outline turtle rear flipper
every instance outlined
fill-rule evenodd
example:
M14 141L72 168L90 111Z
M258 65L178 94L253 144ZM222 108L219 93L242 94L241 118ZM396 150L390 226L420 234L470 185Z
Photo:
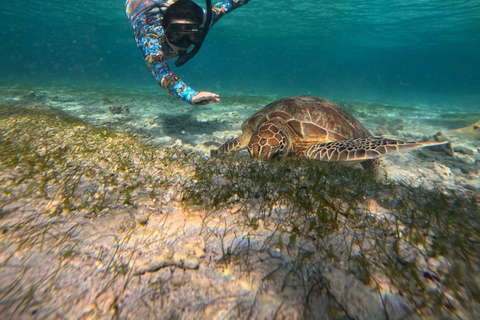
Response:
M210 153L211 157L218 157L226 153L228 153L242 150L242 149L246 148L251 136L252 135L248 133L244 133L238 137L229 139L222 145L217 149L212 149Z
M375 159L379 158L388 154L426 147L447 144L449 141L437 142L406 142L383 138L368 137L366 138L343 140L313 145L306 149L305 156L310 159L314 159L329 162L333 161L356 162Z

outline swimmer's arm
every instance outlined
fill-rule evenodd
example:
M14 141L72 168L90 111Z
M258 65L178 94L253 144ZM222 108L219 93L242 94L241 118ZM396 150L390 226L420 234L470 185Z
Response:
M142 49L147 67L156 80L158 84L166 90L170 94L192 104L192 99L197 92L190 87L171 71L167 62L162 46L164 42L163 36L163 32L156 27L155 26L145 25L136 35L137 43L141 50Z
M226 0L219 2L213 6L213 11L214 15L213 19L213 23L215 23L222 17L226 14L251 1L252 0Z

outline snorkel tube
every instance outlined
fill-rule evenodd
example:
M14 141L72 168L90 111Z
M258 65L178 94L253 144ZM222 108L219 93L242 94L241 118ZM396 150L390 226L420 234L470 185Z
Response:
M202 37L201 42L200 40L198 44L195 44L193 49L189 52L185 52L184 54L180 54L179 57L175 63L176 66L179 67L183 65L196 55L200 49L202 45L209 30L211 22L212 16L212 5L211 0L206 0L206 6L207 14L203 26L198 32L202 34Z

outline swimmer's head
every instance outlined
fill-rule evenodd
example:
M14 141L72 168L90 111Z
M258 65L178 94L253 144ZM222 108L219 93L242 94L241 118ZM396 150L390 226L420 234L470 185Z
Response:
M181 50L188 50L191 46L200 44L204 41L205 33L203 27L205 19L205 15L203 10L201 7L191 0L179 0L167 8L162 20L162 25L168 42Z

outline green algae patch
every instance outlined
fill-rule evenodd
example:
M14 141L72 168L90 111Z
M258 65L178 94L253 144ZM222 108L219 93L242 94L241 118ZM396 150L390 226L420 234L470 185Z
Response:
M330 263L340 269L344 269L370 288L378 290L381 294L392 293L402 297L410 305L411 313L431 318L450 317L457 313L477 312L480 300L480 260L480 215L478 194L468 193L459 194L452 190L413 187L406 182L395 182L376 178L364 170L338 165L321 166L315 162L298 159L283 161L260 162L239 156L211 160L196 169L192 183L186 190L185 200L191 205L202 207L207 215L227 211L235 213L237 224L251 228L250 239L260 238L254 234L260 226L269 231L255 249L251 247L246 252L244 246L230 247L224 250L224 258L231 261L246 260L245 270L253 269L247 256L253 251L273 247L300 262L290 271L304 281L307 276L309 285L306 290L319 293L330 290L328 285L318 285L326 272L319 265Z
M0 144L0 163L8 174L3 176L3 194L10 202L23 198L28 199L40 197L45 200L49 200L49 208L52 214L72 213L76 214L99 215L104 210L126 204L132 204L136 195L140 194L158 197L169 187L172 181L176 181L172 159L166 159L165 153L148 144L142 137L133 133L122 133L103 127L92 126L56 110L41 108L25 108L4 106L0 110L1 133Z
M480 289L480 217L478 194L414 187L407 183L380 180L360 169L334 165L321 166L316 162L299 159L259 162L239 154L212 160L182 147L159 147L135 132L122 132L93 125L42 105L24 106L0 106L0 313L12 318L153 318L159 315L166 318L186 318L207 319L229 314L231 318L306 318L320 315L326 319L352 318L381 319L470 317L479 312Z
M96 127L56 110L40 105L29 105L28 107L10 106L0 106L0 231L0 273L5 280L0 287L0 309L2 314L14 316L39 313L52 318L54 310L64 305L65 310L82 293L77 291L65 292L62 299L55 298L59 293L52 289L64 278L71 282L76 276L74 270L85 267L78 261L72 267L72 262L81 259L102 264L102 270L96 288L89 287L99 297L115 286L116 280L121 277L127 283L133 272L133 255L135 251L127 245L133 236L140 237L144 235L140 229L149 221L149 216L160 209L165 196L174 197L172 188L181 181L189 168L185 166L185 152L157 148L142 137L132 132L128 133L115 131L104 127ZM43 294L45 289L51 294Z

